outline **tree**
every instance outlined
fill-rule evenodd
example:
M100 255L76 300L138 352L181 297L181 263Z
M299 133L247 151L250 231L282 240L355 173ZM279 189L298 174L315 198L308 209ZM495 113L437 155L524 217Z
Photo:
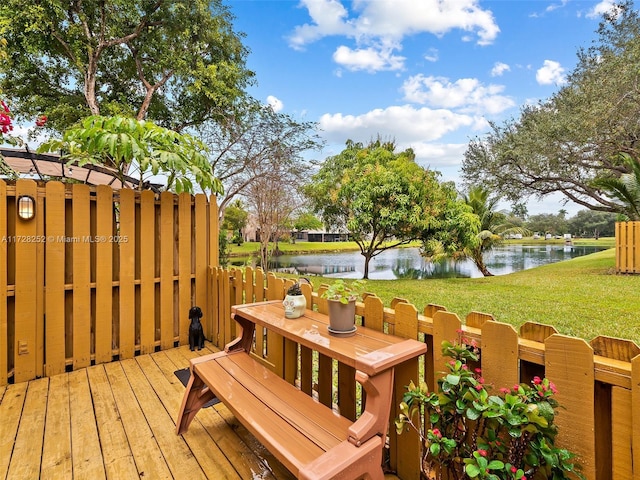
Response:
M606 192L612 199L618 203L617 211L632 221L636 221L640 220L640 163L625 152L619 155L624 165L628 166L630 173L623 173L618 176L613 176L596 179L593 184Z
M476 186L469 189L468 193L462 196L465 202L478 217L480 225L480 230L477 236L477 241L472 243L465 248L465 254L472 259L476 266L485 277L494 275L489 271L484 262L484 254L503 242L504 236L513 233L528 234L527 230L523 228L515 226L507 222L507 216L503 213L496 210L500 198L496 196L491 196L491 192L486 188L482 186Z
M570 231L575 235L584 237L589 236L597 238L600 236L608 236L613 237L615 234L615 224L618 215L605 212L598 212L585 209L577 212L575 216L571 217L568 221Z
M539 214L530 216L526 224L528 229L535 232L548 233L552 235L558 235L566 233L568 230L568 222L561 213L557 214Z
M247 225L248 219L248 213L245 209L241 200L238 199L224 209L223 216L222 229L228 231L232 231L234 239L239 246L242 241L242 229Z
M296 187L300 182L299 172L295 170L281 170L263 174L249 185L244 194L255 219L260 239L260 259L263 270L268 271L268 261L272 253L279 254L278 247L278 242L283 233L290 231L292 215L301 203ZM268 249L271 242L275 244L273 252Z
M122 0L44 1L4 0L0 5L0 34L6 49L0 57L0 88L9 98L19 118L45 114L49 117L48 127L60 132L87 115L121 115L133 116L140 120L148 116L160 125L178 131L217 117L217 112L229 110L252 81L253 73L245 68L246 49L241 42L241 36L233 31L231 13L221 0Z
M91 116L81 122L80 126L67 129L61 139L52 139L38 147L39 152L64 151L63 159L81 166L87 163L105 165L114 169L123 184L125 171L133 163L138 167L140 181L139 188L144 188L144 175L149 172L154 175L163 174L167 177L166 190L194 192L193 180L201 189L219 193L223 192L220 180L214 177L207 159L201 152L207 148L194 137L169 130L148 121L118 116L112 117Z
M323 228L324 226L321 220L311 212L307 211L300 211L293 221L293 229L298 232L305 230L318 230ZM295 244L295 237L293 241Z
M225 186L225 194L218 199L221 213L237 195L241 194L255 181L267 174L276 171L299 168L307 163L302 156L304 152L318 148L322 145L316 132L316 124L311 122L300 122L285 114L275 112L271 107L263 105L249 99L236 109L223 115L218 123L209 122L198 129L199 135L212 153L210 159L213 171Z
M364 257L364 279L369 277L369 263L372 258L384 251L410 242L419 238L430 222L437 215L443 196L434 172L424 169L415 162L415 156L411 148L396 154L394 142L382 142L379 138L366 145L349 140L341 154L327 158L306 187L305 192L310 199L313 210L320 215L326 225L331 228L346 229Z
M593 182L599 179L631 172L628 166L621 161L619 153L623 152L637 160L640 156L640 148L637 140L640 135L640 89L637 82L637 66L640 62L640 20L631 1L626 1L605 14L598 30L598 38L591 47L578 51L578 64L568 78L568 83L547 101L524 107L519 118L506 121L503 125L491 124L491 130L484 138L475 138L469 144L463 160L463 175L467 184L482 184L509 200L517 201L530 196L541 197L554 192L560 192L569 200L592 210L618 212L621 206Z

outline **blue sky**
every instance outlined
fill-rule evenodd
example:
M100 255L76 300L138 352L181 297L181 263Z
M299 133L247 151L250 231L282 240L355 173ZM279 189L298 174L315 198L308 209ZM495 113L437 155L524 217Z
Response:
M235 17L234 28L245 34L244 43L250 50L247 66L256 73L257 85L250 89L251 95L298 120L318 122L326 148L313 156L318 159L339 153L348 139L365 143L379 135L386 139L395 139L399 149L414 148L419 164L442 172L442 179L459 182L460 166L469 139L488 131L487 122L517 117L522 106L548 98L566 82L566 77L575 67L579 48L588 48L595 38L602 12L611 7L611 1L543 0L508 0L494 1L458 0L226 0ZM529 204L529 213L556 213L563 207L572 215L580 208L571 204L563 206L558 196Z

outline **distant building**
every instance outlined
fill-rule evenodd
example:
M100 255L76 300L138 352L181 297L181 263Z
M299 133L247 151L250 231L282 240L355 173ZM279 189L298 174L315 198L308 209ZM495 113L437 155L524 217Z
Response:
M292 232L292 236L294 237L296 241L321 242L328 242L349 241L349 234L347 233L321 231L319 230L304 230L302 231Z

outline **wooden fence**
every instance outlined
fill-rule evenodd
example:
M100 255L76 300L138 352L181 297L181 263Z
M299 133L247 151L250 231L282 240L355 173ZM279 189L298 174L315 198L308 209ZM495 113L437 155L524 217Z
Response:
M107 186L90 187L82 184L42 183L22 179L10 185L0 180L0 272L7 272L0 276L0 386L10 381L19 382L110 361L188 343L188 309L198 303L210 319L209 266L218 262L218 215L216 201L209 202L205 195L140 192L128 189L116 191ZM25 195L35 200L35 217L26 221L18 215L17 200Z
M561 405L557 418L560 444L577 454L583 473L588 480L640 479L640 348L630 341L598 336L590 342L558 334L553 326L526 322L517 332L511 325L495 321L491 315L472 311L462 323L458 316L437 305L428 305L422 313L402 299L395 299L389 309L374 295L369 295L357 307L357 313L366 326L407 338L416 338L427 343L428 351L424 358L404 365L396 372L394 405L396 409L410 380L419 380L420 371L429 386L435 385L438 372L446 370L439 346L445 340L453 341L463 332L466 337L476 340L481 349L481 367L485 381L497 389L532 380L534 376L547 377L558 387L557 399ZM325 404L337 407L343 415L353 418L359 414L358 396L352 370L272 334L257 331L255 353L276 372ZM217 301L211 312L215 317L212 323L211 339L221 348L235 337L235 327L230 316L230 305L254 301L282 299L291 280L278 279L272 274L265 276L261 270L227 270L215 268L211 270L211 288ZM403 479L418 479L420 443L416 435L410 432L397 437L392 427L389 442L389 465ZM308 304L322 312L326 311L326 300L320 298L322 290L314 293L309 286L303 285Z
M632 222L617 222L615 225L616 251L616 273L622 273L636 274L640 273L640 222L634 221Z

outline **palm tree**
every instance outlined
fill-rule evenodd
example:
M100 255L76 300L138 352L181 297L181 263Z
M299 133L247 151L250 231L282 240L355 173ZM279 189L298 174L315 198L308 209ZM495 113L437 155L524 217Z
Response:
M629 221L636 221L640 220L640 163L627 153L620 153L619 156L623 164L629 167L631 172L622 174L618 177L601 178L594 181L594 185L608 193L611 197L619 202L618 204L620 213L628 217Z
M529 233L526 229L514 225L508 222L505 214L496 210L500 199L497 197L492 197L489 190L481 186L475 186L470 188L466 195L462 195L465 203L470 206L474 214L477 215L480 221L480 231L477 235L477 241L465 248L464 253L468 258L472 259L477 267L484 276L493 276L484 263L484 253L489 251L496 246L502 243L505 235L515 233L519 233L525 235Z

